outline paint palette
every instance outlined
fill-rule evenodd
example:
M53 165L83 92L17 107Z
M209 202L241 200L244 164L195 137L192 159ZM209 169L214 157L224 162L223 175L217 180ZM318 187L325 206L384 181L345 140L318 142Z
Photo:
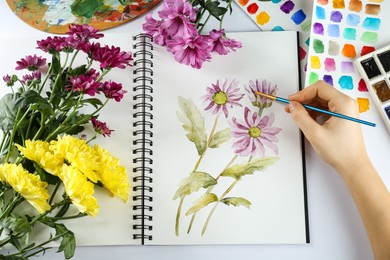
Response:
M359 58L354 61L356 67L366 82L368 90L380 113L390 133L390 44L386 47L382 48L370 53L363 56Z

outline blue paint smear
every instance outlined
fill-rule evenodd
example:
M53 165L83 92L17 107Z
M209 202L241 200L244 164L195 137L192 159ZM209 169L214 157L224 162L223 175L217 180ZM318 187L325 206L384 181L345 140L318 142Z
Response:
M323 78L324 81L330 85L334 86L333 85L333 79L331 75L324 75Z
M65 19L58 19L57 25L60 25L64 20Z
M298 25L302 23L306 18L306 14L304 13L302 9L294 13L292 17L291 18L294 22L294 23Z
M339 37L340 35L339 25L337 24L329 24L328 27L328 35L332 37Z
M367 17L363 22L363 23L362 27L368 30L379 30L380 24L381 24L381 20L378 18Z
M348 90L352 90L354 86L353 85L353 80L351 76L341 76L338 82L341 88L341 89Z
M352 28L345 28L344 31L343 35L344 39L349 40L356 40L356 29Z
M308 47L310 43L310 38L309 36L305 42L305 43Z
M358 15L352 14L348 14L347 19L347 25L353 26L357 26L360 22L360 16Z
M326 17L325 9L323 7L317 6L316 9L316 15L318 19L325 19Z
M273 3L278 3L282 0L272 0Z
M284 29L280 26L276 26L271 30L274 31L284 31Z

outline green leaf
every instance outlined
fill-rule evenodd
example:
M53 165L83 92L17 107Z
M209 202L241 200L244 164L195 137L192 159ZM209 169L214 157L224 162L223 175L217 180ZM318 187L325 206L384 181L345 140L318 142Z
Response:
M189 177L184 178L180 184L178 189L173 199L182 198L192 193L197 191L201 188L207 188L217 183L216 179L207 173L203 172L192 172Z
M69 76L73 77L75 76L79 76L86 73L87 72L86 67L86 65L85 64L70 70L69 72Z
M53 74L57 74L61 72L61 67L60 56L57 52L56 54L52 55L52 61L51 65L53 73Z
M24 218L20 216L15 214L11 214L11 215L7 217L2 221L1 226L10 230L13 234L22 235L26 235L31 232L31 227L28 221Z
M207 146L207 138L205 126L203 117L198 109L190 99L186 99L181 97L178 98L180 109L182 110L177 112L178 119L183 123L182 127L189 133L186 135L189 140L195 144L198 154L199 155L203 154Z
M227 141L231 138L231 130L230 128L226 128L226 129L216 132L212 137L210 142L208 146L210 147L208 148L217 148L223 143Z
M199 211L206 206L211 203L216 202L218 201L218 197L213 193L206 193L200 198L196 201L195 200L194 205L184 214L187 216L191 214L195 213Z
M220 20L220 18L218 18L227 12L227 9L223 7L219 7L219 1L213 1L211 2L207 2L205 6L205 9L213 16L217 19Z
M265 169L275 163L278 159L278 157L264 157L266 158L262 158L254 159L249 162L247 162L240 164L233 165L232 167L226 169L222 172L221 176L227 177L231 177L237 180L238 180L243 176L248 174L252 174L256 171L261 171Z
M19 94L17 93L13 94L9 93L5 95L0 99L0 128L5 132L12 130L14 126L17 112L20 107L22 106L22 99L21 99Z
M50 104L47 99L43 98L40 94L33 90L28 90L22 94L23 101L23 105L27 107L27 106L32 105L33 109L35 109L43 113L48 114L53 114L53 110Z
M3 255L0 254L0 259L7 260L28 260L28 258L19 256L15 256Z
M221 202L227 205L232 205L236 207L239 206L244 206L249 209L251 204L249 201L241 197L229 197L222 199Z
M102 101L100 99L96 98L91 98L87 99L82 100L82 102L80 103L85 104L90 104L96 108L98 108L98 107L103 105Z
M76 242L75 238L74 233L69 230L62 224L56 224L55 228L56 230L56 236L62 235L62 239L59 247L57 252L64 252L65 259L69 259L73 257L74 255L75 250L76 246Z

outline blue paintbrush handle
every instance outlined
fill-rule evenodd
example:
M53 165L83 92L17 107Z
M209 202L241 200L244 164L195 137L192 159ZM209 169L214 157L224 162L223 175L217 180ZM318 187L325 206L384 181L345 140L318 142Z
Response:
M326 110L321 109L308 105L302 104L305 108L322 113L337 117L345 119L359 123L374 127L376 126L376 124L366 121L351 117L341 114L333 112ZM290 102L290 100L284 98L276 97L276 100L281 102L289 104Z

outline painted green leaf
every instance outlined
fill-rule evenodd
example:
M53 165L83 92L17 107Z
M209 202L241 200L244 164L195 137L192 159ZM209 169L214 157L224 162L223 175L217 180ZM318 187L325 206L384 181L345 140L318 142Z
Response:
M209 148L217 148L223 143L227 141L231 138L231 129L229 128L227 128L225 129L215 133L212 137L210 142L209 144Z
M246 162L241 164L236 164L231 167L226 169L222 172L221 176L230 177L234 178L234 179L238 180L243 176L248 174L252 174L256 171L260 171L265 169L275 163L279 158L277 157L267 157L263 158L260 158L251 160L250 162Z
M251 202L241 197L229 197L222 199L221 202L227 205L232 205L236 207L239 206L244 206L249 209L251 204Z
M180 184L178 189L173 199L182 198L192 193L197 191L201 188L207 188L217 183L216 179L207 173L203 172L192 172L189 177L184 178Z
M187 216L191 214L195 213L199 211L203 208L207 206L209 204L218 201L218 197L215 194L211 193L207 193L204 195L196 201L195 200L194 205L184 214Z
M81 17L90 18L98 11L102 9L104 6L104 1L100 0L75 0L71 5L71 10L73 15Z
M199 155L203 154L206 148L207 144L207 138L205 126L203 117L198 109L190 99L186 99L179 96L179 104L181 111L177 112L178 119L183 123L182 127L188 132L187 137L189 140L195 144L198 154Z

